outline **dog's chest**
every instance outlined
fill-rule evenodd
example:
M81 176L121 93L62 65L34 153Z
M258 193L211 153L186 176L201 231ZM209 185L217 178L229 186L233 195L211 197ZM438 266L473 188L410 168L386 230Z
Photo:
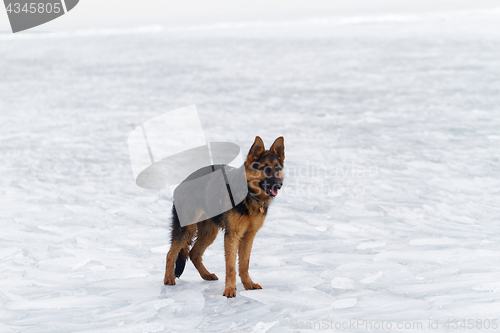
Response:
M266 214L262 213L259 210L258 213L251 217L251 222L250 220L251 227L258 230L259 229L263 226L266 216Z

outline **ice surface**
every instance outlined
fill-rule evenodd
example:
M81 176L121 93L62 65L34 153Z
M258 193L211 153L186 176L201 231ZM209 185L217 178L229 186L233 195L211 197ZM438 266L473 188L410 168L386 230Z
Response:
M438 320L441 326L432 332L447 331L442 325L448 319L498 319L500 283L500 101L500 41L498 11L484 12L350 18L301 22L297 27L290 23L227 25L174 30L160 27L81 31L56 34L0 35L0 332L273 332L294 331L292 322L368 320L397 322ZM254 243L249 273L264 289L246 292L240 282L235 300L223 298L224 270L223 242L221 234L203 258L207 268L219 276L220 281L203 281L190 262L176 286L163 286L164 261L170 237L169 220L171 204L164 193L135 186L128 154L127 137L134 128L157 115L196 103L207 140L235 142L246 152L257 134L268 144L283 134L286 147L286 181Z

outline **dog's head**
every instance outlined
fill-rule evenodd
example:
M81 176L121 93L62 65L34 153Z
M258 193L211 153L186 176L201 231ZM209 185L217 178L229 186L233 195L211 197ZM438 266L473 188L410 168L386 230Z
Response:
M265 150L264 144L261 138L257 136L248 154L245 164L246 176L248 184L249 190L255 197L261 200L267 200L275 197L283 185L284 175L283 171L285 155L284 152L284 137L277 138L269 150Z

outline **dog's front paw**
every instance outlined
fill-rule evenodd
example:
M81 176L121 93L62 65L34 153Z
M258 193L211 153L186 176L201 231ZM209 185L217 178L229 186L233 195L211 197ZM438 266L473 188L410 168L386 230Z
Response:
M173 285L177 284L175 282L175 277L170 278L166 277L164 279L164 285Z
M262 289L262 287L258 284L251 282L247 283L243 283L245 290L249 290Z
M223 291L223 296L228 297L226 298L231 298L236 296L236 287L228 286L226 286L224 292Z

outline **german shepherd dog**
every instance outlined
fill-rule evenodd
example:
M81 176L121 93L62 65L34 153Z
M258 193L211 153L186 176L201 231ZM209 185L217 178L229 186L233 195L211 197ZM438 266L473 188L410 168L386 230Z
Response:
M264 144L261 138L257 136L249 152L244 166L248 189L248 193L244 200L233 208L221 214L197 223L182 227L174 205L172 209L172 223L171 246L166 259L166 270L164 280L164 285L175 285L175 278L182 274L188 256L204 280L218 280L217 276L206 269L202 262L202 257L207 247L213 243L220 228L224 230L224 243L226 270L225 290L222 295L230 298L236 296L236 258L238 252L239 258L239 274L245 290L262 289L260 285L252 281L248 273L250 255L254 238L257 232L262 226L266 217L269 206L283 184L284 175L283 171L284 159L284 137L277 138L269 150L265 150ZM189 248L196 236L195 244Z

